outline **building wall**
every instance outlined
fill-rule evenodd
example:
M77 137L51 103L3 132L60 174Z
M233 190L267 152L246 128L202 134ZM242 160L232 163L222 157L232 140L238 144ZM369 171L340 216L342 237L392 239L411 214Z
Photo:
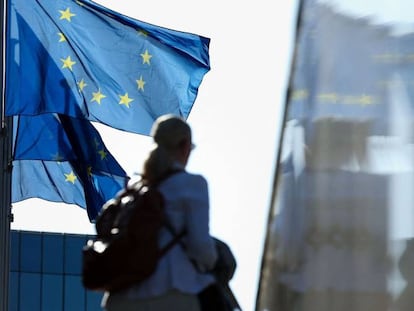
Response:
M12 230L11 237L10 278L9 293L9 311L16 311L89 311L102 310L99 303L103 294L85 290L81 281L81 250L90 236L86 235L55 233L33 232Z

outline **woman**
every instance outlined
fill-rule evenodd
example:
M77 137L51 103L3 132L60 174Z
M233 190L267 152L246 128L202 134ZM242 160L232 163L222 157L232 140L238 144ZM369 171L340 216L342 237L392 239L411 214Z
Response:
M171 228L164 228L160 234L160 246L166 245L174 236L170 229L178 233L185 230L186 234L182 239L182 243L177 244L160 259L156 272L145 282L116 293L105 293L103 300L103 307L108 311L138 311L142 310L171 311L201 311L197 294L215 281L211 273L205 273L213 268L217 258L217 252L214 240L209 233L209 203L208 186L204 177L184 171L193 146L191 138L191 130L188 124L181 118L171 115L165 115L155 121L151 134L155 142L155 146L144 163L142 178L144 183L152 184L171 172L176 172L160 182L158 188L164 197L166 214Z

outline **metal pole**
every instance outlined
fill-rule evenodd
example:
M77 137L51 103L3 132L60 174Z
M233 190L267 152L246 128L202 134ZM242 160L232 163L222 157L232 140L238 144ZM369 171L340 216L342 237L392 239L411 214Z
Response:
M11 156L13 131L12 124L12 117L6 117L5 114L5 40L6 18L6 0L0 0L0 15L2 18L0 24L0 31L1 35L0 46L1 55L0 60L0 78L1 92L0 96L1 110L1 118L0 141L1 145L0 154L0 212L0 296L0 311L8 311L9 280L10 260L9 261L10 251L10 223L12 219L11 208L11 172L12 154Z

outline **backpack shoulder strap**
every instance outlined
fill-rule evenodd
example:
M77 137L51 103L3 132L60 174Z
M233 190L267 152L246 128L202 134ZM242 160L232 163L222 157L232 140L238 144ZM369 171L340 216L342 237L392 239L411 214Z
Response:
M178 243L182 244L181 238L186 235L186 231L184 230L178 234L174 234L176 233L169 231L173 234L173 238L160 250L159 255L160 258L166 254L170 249ZM167 227L168 229L168 226Z
M153 186L158 186L159 184L167 179L173 175L184 171L184 169L180 168L174 168L170 169L159 178L158 179Z
M177 234L169 221L167 217L164 217L164 225L173 236L172 240L171 240L160 250L159 257L161 257L165 255L172 247L178 243L182 244L181 238L186 235L186 229L181 232ZM162 181L164 181L173 175L180 172L184 171L184 169L172 169L167 172L160 178L159 178L157 182L154 186L158 186Z

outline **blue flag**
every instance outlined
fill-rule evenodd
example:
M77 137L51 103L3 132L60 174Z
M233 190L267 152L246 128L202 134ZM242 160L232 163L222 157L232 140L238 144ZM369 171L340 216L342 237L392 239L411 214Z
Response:
M94 220L105 202L114 196L124 185L127 179L126 173L106 148L98 132L88 120L78 119L56 114L44 114L36 116L25 116L15 117L15 139L12 184L12 203L35 197L50 201L74 204L87 209L89 219Z
M187 118L195 101L199 87L205 74L209 71L209 39L193 34L166 29L126 17L90 1L54 0L11 0L9 7L9 25L6 37L6 73L7 77L6 100L6 115L36 115L46 113L57 113L98 122L125 131L148 135L155 119L162 114L171 113Z

